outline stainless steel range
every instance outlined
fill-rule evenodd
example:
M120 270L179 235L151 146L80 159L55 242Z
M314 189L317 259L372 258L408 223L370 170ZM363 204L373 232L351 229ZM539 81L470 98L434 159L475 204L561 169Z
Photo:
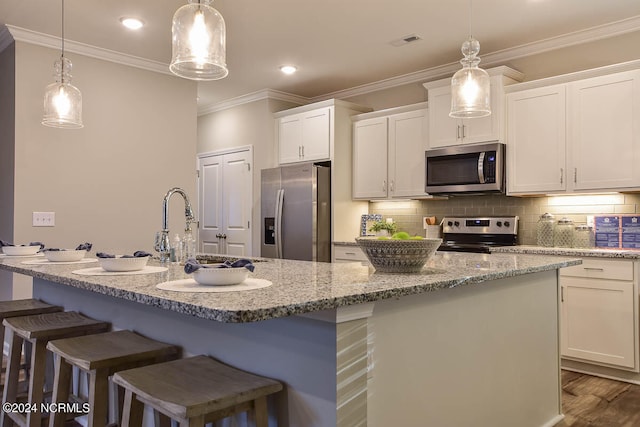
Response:
M443 242L438 250L447 251L489 253L492 246L511 246L517 244L518 223L519 219L517 216L506 216L504 217L446 217L442 219Z

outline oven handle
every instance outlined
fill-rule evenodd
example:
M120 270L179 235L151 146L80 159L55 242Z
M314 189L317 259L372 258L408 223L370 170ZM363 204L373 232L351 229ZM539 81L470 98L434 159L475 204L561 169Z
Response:
M477 168L478 170L478 175L480 185L485 183L484 168L484 161L486 152L480 152L479 155Z

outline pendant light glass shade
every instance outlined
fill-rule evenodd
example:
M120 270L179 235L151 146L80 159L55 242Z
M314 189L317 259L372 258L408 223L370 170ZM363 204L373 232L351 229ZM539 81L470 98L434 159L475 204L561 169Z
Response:
M54 68L55 82L48 85L45 90L44 103L44 110L42 124L46 126L61 128L82 128L82 95L78 88L71 84L71 72L72 66L71 61L64 56L64 0L61 0L62 5L61 46L61 56L59 60L55 61Z
M56 82L50 84L46 87L44 99L44 112L42 124L48 126L62 128L82 128L82 98L81 93L76 87L71 84L71 76L70 72L72 67L71 61L61 55L61 58L54 63Z
M461 51L465 57L460 61L463 66L463 68L455 73L451 81L451 89L452 93L451 102L451 109L449 116L455 118L475 118L487 116L491 114L490 100L490 77L486 71L478 67L480 60L477 56L480 50L480 44L476 39L471 36L463 43Z
M211 0L189 0L189 4L182 6L175 12L172 23L172 58L170 66L170 71L181 77L194 80L216 80L226 77L228 73L226 62L226 29L223 17L217 10L210 6Z

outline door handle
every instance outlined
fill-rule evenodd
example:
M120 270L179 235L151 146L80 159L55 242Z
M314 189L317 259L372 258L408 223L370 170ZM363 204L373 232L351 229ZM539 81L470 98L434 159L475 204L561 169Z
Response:
M225 239L227 238L226 234L222 234L221 236L224 240Z
M222 234L218 233L214 236L217 238L221 238L222 236Z

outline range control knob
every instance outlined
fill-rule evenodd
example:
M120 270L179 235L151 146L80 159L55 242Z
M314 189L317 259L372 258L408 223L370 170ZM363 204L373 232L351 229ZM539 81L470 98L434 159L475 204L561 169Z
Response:
M447 224L450 228L453 224L452 221L448 221Z
M510 222L509 221L505 221L504 224L505 227L509 227L510 226Z
M459 227L460 223L458 221L454 221L454 225L457 227Z
M502 222L501 221L497 221L496 223L497 227L501 227L502 226Z

